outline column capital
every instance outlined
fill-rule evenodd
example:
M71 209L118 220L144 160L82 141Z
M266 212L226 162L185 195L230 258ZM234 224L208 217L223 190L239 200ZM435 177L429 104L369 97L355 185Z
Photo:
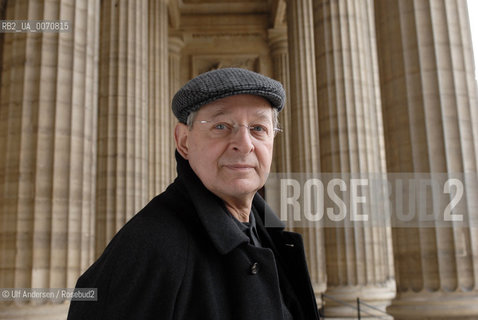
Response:
M269 29L268 32L268 43L271 50L272 54L281 53L287 53L288 49L288 44L287 27L276 27L278 28Z
M174 54L179 55L181 50L184 46L185 45L182 35L170 34L168 38L168 49L170 54Z

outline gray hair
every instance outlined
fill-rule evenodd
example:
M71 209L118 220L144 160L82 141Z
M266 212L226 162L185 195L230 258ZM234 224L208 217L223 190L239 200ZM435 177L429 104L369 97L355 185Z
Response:
M279 118L279 110L276 108L272 108L273 113L272 117L273 127L275 129L280 129ZM198 112L198 110L192 112L188 115L186 123L189 129L191 130L193 126L194 121Z

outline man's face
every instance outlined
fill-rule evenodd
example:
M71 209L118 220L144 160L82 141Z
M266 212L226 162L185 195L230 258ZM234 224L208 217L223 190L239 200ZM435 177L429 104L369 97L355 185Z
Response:
M217 100L201 107L197 113L191 128L183 124L179 124L176 130L176 138L180 154L188 160L193 170L208 189L224 200L233 199L246 199L252 195L264 185L270 169L272 158L274 134L272 107L266 99L253 95L236 95Z

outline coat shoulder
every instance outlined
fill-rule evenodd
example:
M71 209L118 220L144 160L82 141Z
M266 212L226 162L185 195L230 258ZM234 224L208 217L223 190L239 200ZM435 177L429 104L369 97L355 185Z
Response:
M190 236L190 229L194 227L194 215L190 213L191 209L183 206L184 200L177 199L176 204L173 198L176 196L165 193L156 197L152 200L121 229L115 237L112 242L121 242L123 246L127 241L133 248L139 246L144 249L152 249L166 254L170 252L179 250L184 252L188 244Z
M178 193L170 190L156 197L128 222L113 238L97 261L79 278L76 287L81 288L98 288L98 301L94 303L75 302L70 305L69 319L113 319L134 318L138 316L143 319L148 319L159 313L165 315L165 319L169 319L174 312L173 308L175 299L182 285L188 262L190 235L188 229L193 228L190 218L191 212L182 212L184 201L177 201ZM155 301L148 301L149 297L155 297Z

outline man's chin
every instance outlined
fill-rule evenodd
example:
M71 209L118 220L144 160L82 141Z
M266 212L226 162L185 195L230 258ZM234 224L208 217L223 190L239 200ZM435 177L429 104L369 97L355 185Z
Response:
M242 179L238 179L234 181L232 181L229 185L228 183L227 189L231 191L230 192L235 194L238 195L242 195L247 196L245 195L255 194L260 188L257 183L252 184L248 181L243 181Z

